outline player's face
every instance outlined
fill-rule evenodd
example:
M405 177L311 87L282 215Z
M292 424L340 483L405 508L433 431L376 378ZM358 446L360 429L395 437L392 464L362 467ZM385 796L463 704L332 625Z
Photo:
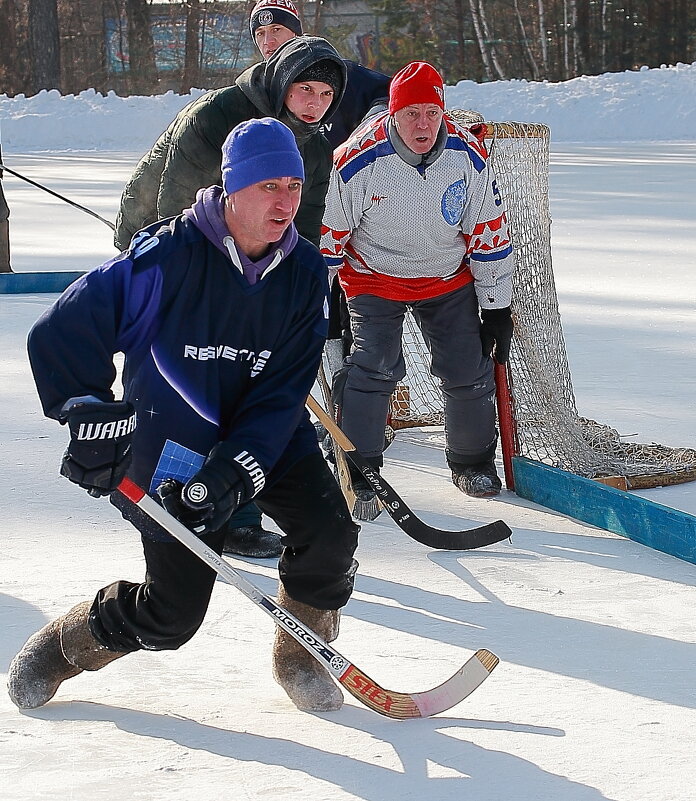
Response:
M225 209L225 220L235 241L250 258L257 259L264 255L268 249L269 244L276 242L281 238L295 217L301 200L302 182L299 178L282 177L259 182L233 193L226 198Z
M422 155L429 152L435 144L443 116L443 110L436 104L423 103L407 106L394 113L393 117L396 125L397 131L405 145L416 154Z
M307 81L298 83L292 83L284 101L285 106L299 119L307 123L315 123L321 120L330 106L334 96L334 90L329 84L319 81Z
M273 22L272 24L258 27L254 34L255 42L265 61L283 44L296 36L295 32L284 26Z

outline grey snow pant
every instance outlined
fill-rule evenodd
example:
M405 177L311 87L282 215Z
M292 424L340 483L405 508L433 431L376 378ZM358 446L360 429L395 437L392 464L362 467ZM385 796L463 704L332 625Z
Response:
M448 455L453 461L463 464L474 464L494 457L497 438L495 426L495 389L492 359L483 356L480 335L479 307L472 283L446 294L430 299L408 303L384 299L373 295L360 295L348 300L353 340L353 346L336 385L341 414L341 428L363 456L372 457L380 455L384 445L384 429L388 414L391 394L406 373L402 347L402 332L405 313L410 307L431 355L430 373L440 381L444 401L445 429Z

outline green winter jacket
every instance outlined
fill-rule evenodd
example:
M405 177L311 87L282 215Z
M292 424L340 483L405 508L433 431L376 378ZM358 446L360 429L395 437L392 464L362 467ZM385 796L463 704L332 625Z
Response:
M292 39L279 48L268 61L256 64L244 71L232 86L208 92L186 106L137 165L122 194L114 241L118 250L125 250L135 232L156 220L177 215L194 202L198 189L221 184L221 147L228 133L239 123L250 119L271 116L281 120L292 129L306 168L300 208L294 221L299 233L318 246L325 199L332 162L331 146L320 132L320 123L308 125L290 114L283 104L290 85L301 72L318 61L328 59L337 64L343 77L343 89L336 93L322 123L330 118L340 102L345 86L346 68L337 51L325 40L318 37L304 36Z

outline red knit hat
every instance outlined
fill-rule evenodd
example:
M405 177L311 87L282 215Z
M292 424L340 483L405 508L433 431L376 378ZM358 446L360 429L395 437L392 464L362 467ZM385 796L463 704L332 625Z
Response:
M427 62L416 61L408 64L393 76L390 84L389 97L389 113L393 114L406 106L423 103L431 103L437 105L444 110L444 87L442 78L436 69Z

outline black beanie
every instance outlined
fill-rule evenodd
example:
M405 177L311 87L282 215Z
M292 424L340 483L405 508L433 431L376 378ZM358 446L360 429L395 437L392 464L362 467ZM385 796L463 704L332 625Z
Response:
M337 96L343 90L343 77L339 66L333 60L325 59L317 62L309 66L294 78L293 83L298 83L310 81L317 81L325 83L331 86Z
M274 24L282 25L292 31L299 36L303 33L301 23L297 9L291 0L259 0L252 10L249 22L252 39L258 27Z

